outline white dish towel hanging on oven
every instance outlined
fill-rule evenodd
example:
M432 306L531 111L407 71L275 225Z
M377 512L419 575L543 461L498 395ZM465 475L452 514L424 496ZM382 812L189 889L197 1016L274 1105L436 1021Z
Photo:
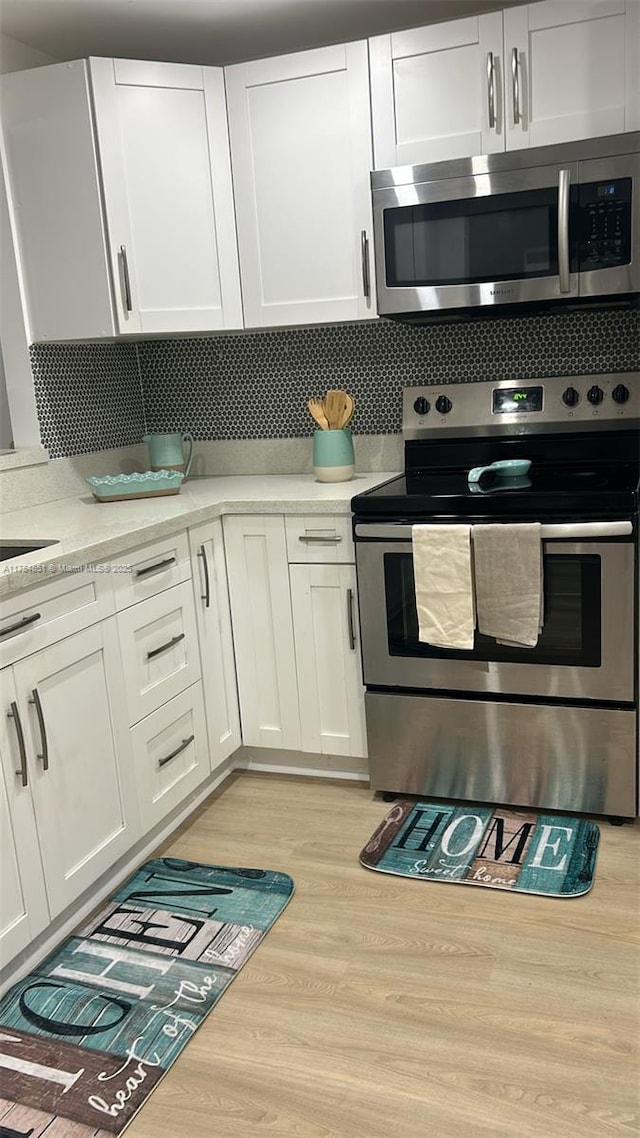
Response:
M536 647L543 622L543 595L541 527L539 523L484 525L413 525L412 544L416 605L419 628L419 641L438 647L467 650L473 649L476 617L479 631L503 644L518 647Z
M473 554L478 631L495 639L500 643L517 647L536 647L543 622L543 572L541 526L538 522L518 524L481 524L473 526Z
M471 526L454 525L413 525L412 530L412 546L416 601L419 629L419 640L437 647L465 649L473 649L475 620L471 551Z

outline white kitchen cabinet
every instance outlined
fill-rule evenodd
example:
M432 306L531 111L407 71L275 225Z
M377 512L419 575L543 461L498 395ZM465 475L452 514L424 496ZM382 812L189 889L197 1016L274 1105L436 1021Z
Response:
M299 695L302 751L348 756L366 756L364 705L364 691L361 674L356 592L355 566L342 564L294 564L289 566Z
M124 333L202 331L242 326L242 318L223 76L222 69L129 60L91 59L9 74L3 77L3 126L32 340L91 338Z
M372 38L369 42L375 168L405 164L417 164L576 140L638 129L640 124L640 6L636 0L543 0L539 3Z
M225 71L245 323L249 327L347 320L376 316L373 275L370 262L371 210L369 175L371 167L371 144L367 42L357 42L230 66Z
M26 747L28 776L51 917L55 917L116 861L138 838L129 738L124 711L124 696L115 623L111 619L72 635L16 663L12 671Z
M375 168L382 169L403 164L418 164L504 150L504 117L502 43L502 12L487 14L374 37L369 42Z
M0 969L35 938L49 923L49 912L34 816L26 754L22 734L22 713L18 707L12 668L6 668L0 674L2 709L0 718Z
M544 145L638 129L640 118L640 39L639 8L637 0L545 0L541 3L504 10L505 69L508 105L506 142L508 149Z
M294 749L300 748L300 733L296 668L284 518L278 515L244 515L224 517L224 530L243 741L245 745Z
M192 556L194 597L199 638L205 710L208 728L210 769L214 770L240 746L241 740L237 685L223 534L221 519L215 519L189 530L189 537Z

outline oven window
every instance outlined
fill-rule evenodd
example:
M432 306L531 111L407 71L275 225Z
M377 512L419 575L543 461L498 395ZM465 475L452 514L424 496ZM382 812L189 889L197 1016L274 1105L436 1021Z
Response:
M384 227L386 282L388 287L412 287L494 282L552 276L558 275L558 186L543 189L411 206L394 207L384 210Z
M601 559L594 555L545 555L544 560L544 624L537 646L533 648L517 648L506 646L476 632L474 649L469 651L442 649L419 642L412 554L387 553L384 557L387 626L389 653L393 656L414 656L449 659L467 659L535 664L555 664L584 667L600 667L601 660Z

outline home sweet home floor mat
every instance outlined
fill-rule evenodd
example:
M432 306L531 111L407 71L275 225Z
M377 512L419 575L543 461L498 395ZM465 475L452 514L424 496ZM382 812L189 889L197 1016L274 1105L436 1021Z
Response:
M147 862L111 899L48 958L6 993L0 1004L0 1138L105 1138L122 1133L290 900L294 887L291 877L273 871L196 864L170 857Z
M576 897L588 892L593 883L599 838L599 827L590 820L556 814L550 815L532 811L432 801L403 800L393 805L360 854L360 863L373 870L426 880L465 884L556 897Z

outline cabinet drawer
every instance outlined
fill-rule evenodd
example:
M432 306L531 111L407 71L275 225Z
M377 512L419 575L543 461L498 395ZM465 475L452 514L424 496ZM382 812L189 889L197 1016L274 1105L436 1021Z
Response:
M4 600L0 610L0 667L4 667L111 615L114 610L114 601L109 572L85 571L63 576Z
M148 830L185 799L209 774L207 736L201 683L196 683L136 725L131 732L139 810L144 829Z
M288 563L353 563L355 559L351 530L351 515L292 515L285 517Z
M191 582L187 581L118 614L117 618L120 640L129 723L134 724L200 678L200 663Z
M145 600L191 577L191 572L188 541L186 531L168 537L122 554L112 562L112 577L116 609L120 611L140 601Z

